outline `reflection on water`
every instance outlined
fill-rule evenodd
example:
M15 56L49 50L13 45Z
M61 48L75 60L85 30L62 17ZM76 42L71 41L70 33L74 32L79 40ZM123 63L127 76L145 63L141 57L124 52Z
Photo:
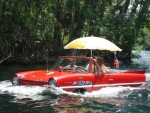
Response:
M41 69L41 67L23 67L17 67L12 66L14 67L3 67L0 69L1 73L0 82L0 111L3 113L97 113L110 113L114 112L121 113L126 113L128 112L133 113L137 112L138 113L149 113L150 109L150 84L146 84L148 85L143 87L138 88L124 87L110 87L104 88L98 91L95 91L91 93L86 93L85 95L81 95L72 93L69 93L60 89L50 89L46 86L42 87L36 86L12 86L11 83L10 78L11 80L11 74L18 71L31 70L31 68L36 69ZM122 70L123 69L146 69L150 67L150 55L149 57L150 52L148 51L144 51L140 52L141 58L137 59L132 59L131 62L124 61L121 65Z
M150 93L149 88L145 89L146 88L141 88L121 87L110 87L104 88L98 91L95 91L91 93L86 93L85 95L81 95L67 92L62 90L63 89L59 89L53 90L55 89L49 89L49 88L45 86L46 87L33 86L35 87L27 86L12 86L10 81L6 80L8 81L4 81L0 82L0 90L1 96L0 94L1 100L2 98L1 104L6 104L10 106L14 106L12 108L18 107L16 108L21 112L27 112L32 113L36 112L40 110L40 113L44 113L41 111L44 110L47 112L51 110L51 112L57 112L61 111L61 113L66 112L80 113L85 112L106 112L118 112L122 113L123 112L120 108L127 106L139 106L143 105L147 106L147 105L150 101L149 102L150 97ZM7 107L3 105L2 111L3 110L8 111ZM14 112L19 111L13 109L12 111ZM144 100L144 105L143 103Z

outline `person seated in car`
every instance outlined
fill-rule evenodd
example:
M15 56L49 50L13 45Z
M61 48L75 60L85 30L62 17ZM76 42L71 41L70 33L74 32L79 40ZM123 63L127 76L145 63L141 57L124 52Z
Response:
M71 70L75 71L75 70L77 66L78 65L74 65L76 64L76 59L72 59L69 65L68 65L62 68L65 70Z
M95 66L96 64L95 71L98 72L102 72L100 73L105 74L109 72L108 68L104 65L104 61L101 57L95 56L94 58Z

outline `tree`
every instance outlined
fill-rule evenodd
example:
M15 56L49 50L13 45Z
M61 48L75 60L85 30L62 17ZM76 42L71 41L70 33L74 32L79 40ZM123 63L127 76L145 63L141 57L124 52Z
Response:
M31 62L40 61L44 61L47 53L50 56L56 56L62 54L66 54L64 50L63 51L63 46L74 39L85 36L90 36L92 35L100 37L104 37L113 42L117 45L123 49L123 57L129 57L130 59L131 50L135 49L141 45L148 45L145 40L148 40L148 35L144 30L146 27L149 31L150 14L149 12L150 0L56 0L37 0L29 0L19 1L15 0L11 1L2 1L0 3L0 18L1 26L0 57L7 56L12 53L12 60L21 61L26 63Z

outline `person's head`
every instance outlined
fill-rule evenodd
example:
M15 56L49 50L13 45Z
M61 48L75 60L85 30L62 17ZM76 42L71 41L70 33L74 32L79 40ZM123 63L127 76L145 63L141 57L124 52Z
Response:
M103 64L103 60L104 61L102 57L97 56L93 57L95 58L98 64Z
M76 59L74 57L71 61L71 65L75 65L76 61Z

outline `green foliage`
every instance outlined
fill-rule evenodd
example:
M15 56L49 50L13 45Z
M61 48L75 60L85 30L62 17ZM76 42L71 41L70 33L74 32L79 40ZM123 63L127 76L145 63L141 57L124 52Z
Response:
M141 29L139 32L139 34L135 45L135 49L139 50L148 49L149 51L150 47L150 30L149 29L145 27L146 28Z
M144 28L143 31L144 35L145 33L144 37L144 41L145 45L144 44L145 48L146 49L150 49L150 29L146 28Z
M0 57L6 56L11 53L13 58L20 59L24 62L29 62L37 60L43 60L48 53L51 56L59 55L64 53L63 46L74 39L85 36L92 36L104 37L113 42L121 48L122 48L124 53L130 53L133 48L139 50L145 48L150 48L149 37L150 23L150 13L148 9L150 4L150 0L138 0L134 1L128 0L43 0L29 0L19 1L15 0L11 1L6 1L2 0L0 3L0 9L2 9L0 12L1 33L0 50Z

